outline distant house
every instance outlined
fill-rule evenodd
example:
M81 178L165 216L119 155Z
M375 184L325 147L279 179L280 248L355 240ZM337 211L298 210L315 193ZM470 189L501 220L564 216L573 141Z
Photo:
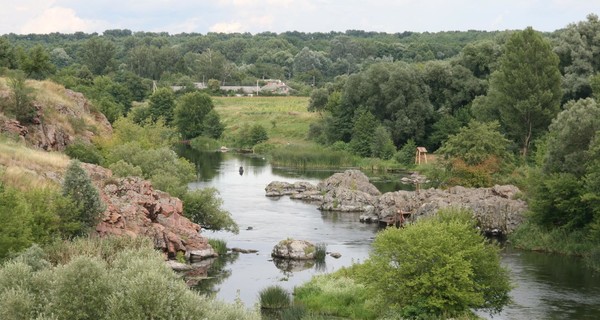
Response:
M280 80L276 79L269 79L267 80L263 80L267 83L266 84L260 88L260 92L266 92L274 94L279 94L286 95L290 93L291 88L285 84L285 83Z

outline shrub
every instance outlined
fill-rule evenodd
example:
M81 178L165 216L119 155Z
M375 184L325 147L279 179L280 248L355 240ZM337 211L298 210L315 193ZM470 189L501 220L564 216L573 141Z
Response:
M228 211L222 209L221 206L223 202L218 196L218 191L213 188L205 188L187 192L182 198L184 203L183 214L194 222L199 224L206 229L219 230L225 230L237 233L239 232L239 228Z
M0 224L0 259L6 258L10 252L17 252L27 247L31 244L31 216L26 203L18 190L12 188L6 187L0 182L0 221L3 221Z
M413 139L409 139L396 153L393 158L399 163L408 167L414 166L415 160L415 156L417 145Z
M110 165L109 164L109 168L115 176L120 177L136 176L140 177L144 175L143 174L142 170L139 166L135 166L127 162L122 160L118 160L118 161Z
M81 140L78 140L73 143L68 145L65 150L65 153L70 157L77 160L88 163L100 165L104 160L102 155L96 146L90 143L87 143Z
M463 218L449 218L443 211L439 218L423 219L402 229L391 228L379 233L373 244L373 250L358 278L377 299L381 307L396 305L401 310L402 316L412 318L426 316L454 316L462 314L472 309L484 309L491 313L498 312L510 301L509 292L511 288L507 271L500 264L498 249L485 243L483 238L473 226L473 222L464 222Z
M289 292L280 286L271 286L264 289L259 292L259 303L261 308L268 309L280 309L289 307L291 304L291 300Z

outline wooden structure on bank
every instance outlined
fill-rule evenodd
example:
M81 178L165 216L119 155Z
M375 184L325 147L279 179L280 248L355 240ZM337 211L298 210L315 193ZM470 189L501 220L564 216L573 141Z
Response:
M417 147L416 150L415 164L421 164L423 157L424 159L424 163L427 163L427 149L424 147Z
M398 209L396 214L389 216L385 217L379 221L387 226L394 226L398 228L402 227L408 222L413 220L412 217L412 212L408 211L404 211L400 209Z

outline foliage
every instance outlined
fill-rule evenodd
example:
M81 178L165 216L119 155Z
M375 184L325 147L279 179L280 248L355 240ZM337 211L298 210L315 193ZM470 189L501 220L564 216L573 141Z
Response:
M372 310L372 299L367 291L365 286L354 280L352 276L347 274L347 269L341 269L341 270L331 274L313 276L310 281L299 286L294 289L295 302L304 306L309 310L326 315L354 319L375 319L383 310Z
M364 112L359 112L354 121L354 125L352 131L352 138L349 143L350 148L354 154L363 157L370 157L372 154L372 148L374 135L373 134L373 128L377 128L377 122L375 118L371 112L367 111L362 111Z
M465 222L465 217L470 213L453 209L449 209L436 218L423 219L402 229L389 228L379 233L373 244L373 251L358 276L359 282L365 285L380 307L395 306L399 309L403 317L452 316L460 314L471 309L483 309L492 313L500 311L509 301L510 283L507 270L501 267L498 249L486 243L471 221Z
M266 130L263 126L259 124L254 124L250 129L248 140L249 144L252 146L268 140L268 135Z
M174 118L175 98L173 91L169 88L160 88L150 96L149 101L149 112L151 116L152 121L156 122L159 119L163 119L167 125L171 124Z
M500 123L507 136L521 146L523 156L527 156L532 141L542 134L559 111L562 92L560 88L561 78L558 67L559 61L558 57L552 50L550 43L530 27L522 31L517 31L510 36L505 45L504 53L500 59L498 69L491 75L490 84L485 106L500 119Z
M219 149L221 145L220 145L219 141L213 139L208 137L202 136L198 136L190 141L190 146L194 149L198 151L214 151Z
M174 112L174 123L184 139L190 139L202 135L205 130L207 130L204 125L208 114L214 108L212 100L208 95L198 92L194 92L190 93L186 93L178 99Z
M103 146L104 149L110 149L115 146L131 142L137 142L141 148L145 150L162 147L170 147L176 140L176 132L171 128L166 126L164 121L159 121L152 123L144 123L140 124L134 123L131 119L123 117L118 119L113 125L113 134L110 140L104 141Z
M265 288L259 292L259 303L261 307L267 309L277 309L286 308L291 305L291 300L289 292L283 288L279 286L271 286L266 288Z
M208 239L208 242L218 255L223 255L227 254L228 250L226 241L221 239Z
M372 135L372 139L370 147L371 151L371 156L383 159L384 160L388 160L392 158L396 152L396 148L391 138L391 134L389 132L384 126L381 125L377 127Z
M46 78L50 74L54 72L55 68L51 61L48 53L44 47L39 44L28 50L27 54L21 55L20 60L20 67L27 76L28 78L32 78L40 80Z
M210 110L206 115L203 121L202 125L203 129L202 134L208 137L215 139L219 139L224 132L225 128L222 122L221 122L219 114L214 110Z
M31 123L36 114L36 110L33 104L33 89L26 84L25 75L19 71L16 71L9 73L8 85L11 90L9 98L9 108L5 110L15 115L16 119L22 123L26 124Z
M95 145L91 143L88 143L82 140L76 140L76 141L68 145L65 150L66 154L73 159L76 159L83 162L100 165L103 161L103 157L101 153Z
M0 226L0 259L5 258L11 252L17 252L25 248L31 244L31 234L32 230L29 227L32 219L25 202L21 200L18 190L6 187L0 182L0 217L3 222Z
M112 69L116 52L116 45L111 41L102 37L92 37L83 43L83 46L81 52L81 59L93 74L97 75L101 75L106 73Z
M160 319L259 319L258 315L238 306L228 305L206 298L190 290L178 276L164 264L162 254L154 250L150 239L141 238L133 239L125 237L118 239L83 238L70 242L64 242L59 245L62 252L69 252L69 259L40 264L31 265L34 256L44 261L44 257L62 256L60 252L49 250L40 255L39 251L28 250L24 255L4 264L0 269L0 312L3 319L143 319L147 318ZM23 258L26 254L30 258Z
M271 151L270 156L271 162L273 165L280 166L323 168L354 167L358 165L358 160L348 152L340 150L340 151L318 146L290 145L288 146L282 146Z
M409 139L396 153L393 158L399 163L405 166L410 167L414 165L415 161L415 157L417 145L413 139Z
M324 262L327 254L327 247L325 243L317 243L315 246L315 252L314 256L316 261L319 262Z
M89 177L82 167L79 161L73 160L67 169L62 187L62 194L72 200L76 205L78 209L73 221L68 221L81 224L79 229L74 231L72 235L76 236L84 234L91 228L95 226L99 219L101 213L105 210L105 206L101 200L98 191L92 183Z
M507 150L510 143L499 131L499 126L498 122L484 123L472 120L467 127L461 128L457 134L451 135L438 151L446 159L445 166L451 178L446 182L452 185L458 185L478 187L483 187L490 186L494 180L492 176L497 173L510 164L512 159L511 155Z
M239 232L239 228L231 216L229 212L221 208L223 201L219 198L217 189L211 188L206 188L187 192L182 198L184 205L183 214L192 221L199 224L204 228L214 230L226 230L237 234Z
M144 176L141 168L123 160L118 160L117 162L113 163L108 167L112 172L114 176L121 177L136 176L140 177Z

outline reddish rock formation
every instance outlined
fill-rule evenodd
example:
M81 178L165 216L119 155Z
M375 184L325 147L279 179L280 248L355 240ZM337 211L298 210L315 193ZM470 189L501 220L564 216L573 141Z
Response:
M216 256L207 239L199 234L200 226L192 222L182 215L183 206L181 200L159 190L155 190L150 182L137 177L113 178L110 170L86 163L82 164L99 190L102 199L107 207L96 229L97 234L101 236L112 234L121 235L137 236L141 235L148 236L153 240L155 248L166 252L170 257L174 257L177 252L184 252L188 258L204 258Z

